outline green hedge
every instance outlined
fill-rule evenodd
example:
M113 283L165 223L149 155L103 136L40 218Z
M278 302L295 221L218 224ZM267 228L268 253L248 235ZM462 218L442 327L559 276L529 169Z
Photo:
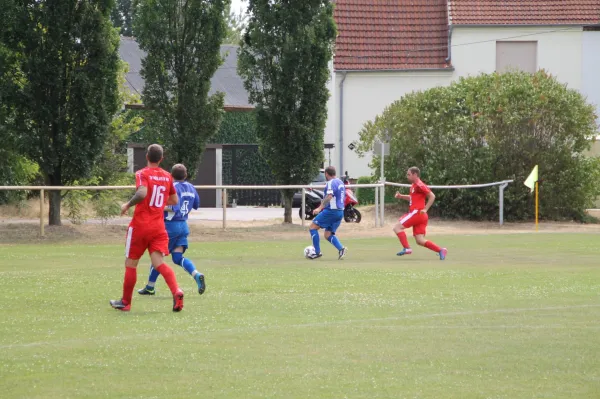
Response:
M523 182L537 163L540 175L540 216L545 219L584 219L584 210L592 205L600 193L600 159L583 156L589 146L589 138L598 135L594 109L578 91L570 89L542 70L535 74L519 72L500 74L487 74L461 79L451 85L408 94L388 107L373 121L366 124L360 134L359 153L372 150L374 140L387 130L391 136L391 155L385 159L386 180L404 183L406 169L412 166L420 166L425 183L440 185L475 184L512 179L516 181L505 190L505 217L509 220L531 220L534 215L534 200ZM493 220L498 218L498 188L461 190L438 190L434 212L444 217L478 220ZM378 175L379 158L375 157L373 164L374 174Z

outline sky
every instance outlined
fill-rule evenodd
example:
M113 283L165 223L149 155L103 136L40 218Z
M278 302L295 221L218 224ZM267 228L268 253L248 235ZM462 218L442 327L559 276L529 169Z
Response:
M247 7L247 0L233 0L231 1L232 7L232 11L237 12L235 13L239 12L240 8L243 8L244 13Z

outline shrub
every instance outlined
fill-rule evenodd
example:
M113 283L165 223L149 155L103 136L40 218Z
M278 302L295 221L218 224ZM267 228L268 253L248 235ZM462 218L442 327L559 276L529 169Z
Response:
M360 187L356 189L356 196L360 205L370 205L375 203L375 190L370 188L360 188ZM377 179L373 177L368 177L364 176L357 179L357 184L373 184Z
M405 170L411 166L420 166L424 182L437 185L472 184L512 179L516 181L505 190L505 215L508 220L526 220L534 217L533 197L523 183L533 166L538 164L540 173L540 216L546 219L582 219L585 210L600 193L600 161L596 158L587 158L582 154L589 146L591 137L597 136L594 109L578 91L569 89L543 70L533 74L515 72L503 74L484 74L474 77L463 78L447 87L440 87L409 94L389 106L374 121L366 123L360 134L359 153L370 151L376 138L381 138L383 132L389 131L391 147L390 156L385 158L386 180L405 182ZM496 219L498 215L498 189L437 190L436 213L444 217L480 220ZM375 156L372 167L376 169L381 161Z

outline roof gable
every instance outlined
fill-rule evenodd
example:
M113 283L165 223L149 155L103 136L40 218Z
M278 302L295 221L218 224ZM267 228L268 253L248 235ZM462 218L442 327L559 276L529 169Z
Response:
M600 0L448 0L450 20L453 25L593 25L600 24Z
M446 61L448 54L448 23L447 0L336 0L334 15L338 31L334 61L334 69L339 70L391 70L436 69L450 68Z
M223 63L217 70L211 79L211 88L209 94L213 94L217 92L223 92L225 95L224 102L226 107L230 107L249 108L253 107L248 100L248 94L244 88L242 79L237 73L237 46L229 45L221 45L221 54L224 59ZM144 81L140 73L142 67L141 63L146 54L140 48L134 38L126 37L121 37L119 51L119 55L121 59L129 64L129 71L126 76L128 88L133 92L141 95L144 85Z

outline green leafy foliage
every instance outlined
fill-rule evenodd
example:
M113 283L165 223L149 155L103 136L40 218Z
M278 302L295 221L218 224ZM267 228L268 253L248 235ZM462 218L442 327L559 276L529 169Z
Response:
M366 188L360 188L360 187L356 189L356 196L358 200L360 205L370 205L375 203L375 193L374 189ZM375 183L377 179L374 177L365 176L357 178L357 184L371 184Z
M123 180L124 176L127 172L127 161L126 144L132 135L140 130L144 121L140 112L133 110L120 110L113 116L101 155L93 170L92 176L98 179L98 184L103 185L118 185L119 181ZM122 104L133 104L141 102L139 96L130 92L127 87L125 77L129 68L126 63L120 61L120 66L118 78L119 82L119 102Z
M332 2L325 0L288 1L284 0L250 0L248 25L239 51L238 62L238 72L243 79L251 103L256 104L259 143L263 154L271 167L277 184L307 184L323 162L323 150L324 130L327 113L326 105L329 95L326 84L329 78L328 64L332 57L332 50L336 34ZM287 224L292 222L291 207L293 191L286 189L283 193L285 208L284 220Z
M217 134L211 138L209 142L215 144L258 144L258 137L256 116L256 112L226 112L223 119Z
M116 0L116 3L112 10L111 15L111 20L114 26L118 28L121 35L129 37L133 36L133 15L134 11L133 7L132 0Z
M596 184L600 171L599 160L584 158L583 153L589 146L589 140L597 134L593 107L587 103L579 92L569 89L544 71L533 74L518 72L502 74L485 74L475 77L463 78L449 86L409 94L389 106L373 121L366 124L360 134L359 151L363 153L371 149L375 138L381 137L387 130L391 135L391 156L385 158L386 180L404 182L406 169L411 166L421 167L423 180L435 185L468 184L514 179L505 192L505 217L510 220L532 219L534 211L533 197L522 183L537 163L540 169L540 215L548 219L581 219L585 210L600 193L600 186ZM498 215L498 189L469 190L438 190L434 209L439 215L450 218L495 219ZM380 162L377 157L372 163L376 169Z
M135 5L134 27L137 41L147 55L143 61L141 73L145 81L145 87L142 95L144 104L150 109L147 122L156 136L156 141L164 144L169 163L181 162L187 165L197 165L207 142L218 130L223 114L224 97L222 93L208 95L211 85L210 80L221 63L220 46L226 34L225 10L230 2L226 0L192 0L184 2L176 0L138 0ZM190 177L195 173L195 168L189 167Z
M26 0L20 1L9 33L3 35L4 44L15 56L13 81L17 82L9 97L2 99L11 104L12 116L9 120L9 127L22 154L38 164L47 184L52 185L61 185L89 177L98 158L109 130L110 121L118 108L118 89L117 82L119 37L108 19L113 3L105 0L89 0L77 2L62 0L50 1ZM49 222L53 225L60 225L61 193L51 191Z
M231 10L231 4L229 3L225 10L225 17L227 24L227 32L225 37L223 41L223 44L239 45L241 41L244 29L245 29L247 21L246 13L242 9L238 10Z

